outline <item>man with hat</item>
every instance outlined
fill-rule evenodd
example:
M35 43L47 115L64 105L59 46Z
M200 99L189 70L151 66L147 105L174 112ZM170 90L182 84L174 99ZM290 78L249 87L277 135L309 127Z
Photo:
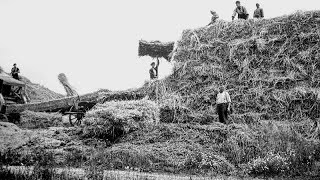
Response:
M217 13L216 12L211 10L212 11L210 11L212 15L211 22L206 26L209 26L215 23L216 21L219 17Z
M13 65L13 68L11 70L11 74L13 78L19 80L19 75L20 71L15 62Z

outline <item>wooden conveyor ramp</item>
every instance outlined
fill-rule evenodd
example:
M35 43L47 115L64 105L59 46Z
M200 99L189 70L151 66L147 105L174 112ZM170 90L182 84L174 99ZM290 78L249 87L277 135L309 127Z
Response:
M16 104L7 106L6 113L9 114L16 113L20 113L26 110L28 110L36 112L55 112L68 110L70 108L76 103L80 101L85 101L97 103L99 102L102 103L107 101L118 100L136 100L144 98L144 94L137 91L131 90L133 91L125 91L105 92L101 92L103 93L98 92L86 94L82 96L74 96L43 102L38 103L20 104Z

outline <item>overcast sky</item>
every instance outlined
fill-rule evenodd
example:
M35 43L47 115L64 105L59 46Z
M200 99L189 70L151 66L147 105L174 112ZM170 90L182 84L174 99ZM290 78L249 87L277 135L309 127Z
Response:
M210 10L215 10L222 19L230 21L235 5L235 0L112 0L0 0L0 66L9 72L13 63L17 63L22 75L26 76L34 82L39 83L57 92L64 93L62 86L58 83L57 75L62 72L66 74L70 82L81 94L94 91L100 88L105 88L113 90L119 90L141 86L149 78L148 71L152 58L144 57L138 58L138 43L140 39L148 40L175 41L179 39L183 29L202 27L210 22ZM264 9L266 18L279 16L301 10L311 10L320 9L320 0L312 0L296 1L290 0L242 0L242 4L248 9L251 18L255 7L255 3L259 2ZM160 77L163 77L171 72L170 64L162 60L160 66Z

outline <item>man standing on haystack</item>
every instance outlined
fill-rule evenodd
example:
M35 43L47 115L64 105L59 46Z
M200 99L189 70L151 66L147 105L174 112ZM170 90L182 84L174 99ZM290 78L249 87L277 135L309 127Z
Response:
M19 75L18 75L20 72L19 68L16 66L16 63L14 63L13 68L11 70L11 74L13 78L19 80Z
M246 19L244 20L248 19L249 15L247 12L246 8L243 6L241 6L240 1L236 1L236 6L237 6L233 13L232 18L233 21L234 19L236 14L238 14L238 19Z
M256 5L257 8L254 12L253 17L256 18L261 19L259 18L264 18L264 13L262 8L260 8L260 4L258 2Z
M151 63L151 67L149 71L150 76L150 80L153 81L157 79L158 77L158 70L159 64L159 60L157 57L157 64L154 62Z
M209 26L215 23L216 21L219 17L217 13L216 12L211 10L212 11L210 11L212 15L211 22L206 26Z
M229 94L222 85L219 89L219 91L216 97L217 111L219 118L219 122L222 123L227 123L228 117L228 112L230 112L231 108L231 99Z

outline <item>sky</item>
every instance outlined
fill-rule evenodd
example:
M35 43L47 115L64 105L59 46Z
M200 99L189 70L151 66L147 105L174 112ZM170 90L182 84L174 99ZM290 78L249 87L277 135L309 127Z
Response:
M57 78L58 73L65 73L71 83L80 94L92 92L99 89L122 90L139 87L149 78L148 70L153 59L149 57L138 57L138 43L140 39L146 40L177 41L184 29L197 28L207 25L211 20L210 10L216 11L221 19L230 21L235 5L235 0L128 0L15 0L0 0L0 66L9 73L13 63L17 63L22 75L57 92L65 94L64 90ZM241 4L246 7L251 18L257 1L264 10L266 19L292 13L298 10L320 10L320 0L312 0L296 1L290 0L242 0ZM163 78L171 73L172 65L161 58L159 70L159 77Z

